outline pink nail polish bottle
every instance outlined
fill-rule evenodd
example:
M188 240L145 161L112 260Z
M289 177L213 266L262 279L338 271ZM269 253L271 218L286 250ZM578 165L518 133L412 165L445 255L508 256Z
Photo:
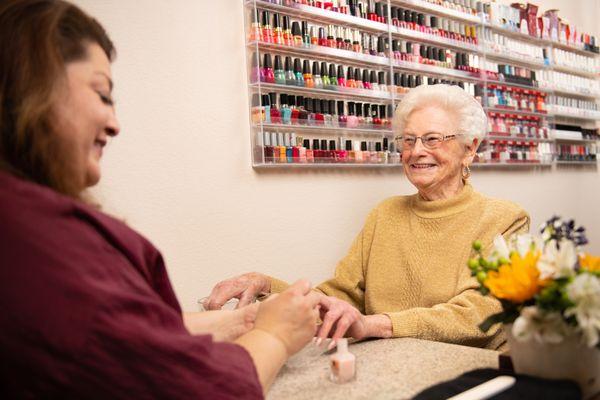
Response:
M330 378L334 383L345 383L354 379L356 374L355 361L355 355L349 352L346 338L342 338L337 340L337 352L333 355L330 358L331 373Z

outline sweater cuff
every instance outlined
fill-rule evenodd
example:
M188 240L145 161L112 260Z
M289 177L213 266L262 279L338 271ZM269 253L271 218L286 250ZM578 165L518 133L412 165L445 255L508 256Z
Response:
M388 316L392 322L392 337L418 337L421 331L420 327L421 323L417 310L411 309L399 312L382 313Z
M271 293L278 293L282 292L290 286L287 282L277 279L278 278L269 277L271 284L270 294Z

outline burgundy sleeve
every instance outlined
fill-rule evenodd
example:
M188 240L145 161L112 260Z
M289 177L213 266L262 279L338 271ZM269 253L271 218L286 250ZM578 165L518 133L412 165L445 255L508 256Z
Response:
M196 399L200 398L215 399L263 399L262 391L253 362L246 350L236 344L213 342L211 335L193 336L184 329L179 316L155 302L125 294L113 293L109 300L96 311L83 353L71 381L71 388L75 397L88 398L135 399Z

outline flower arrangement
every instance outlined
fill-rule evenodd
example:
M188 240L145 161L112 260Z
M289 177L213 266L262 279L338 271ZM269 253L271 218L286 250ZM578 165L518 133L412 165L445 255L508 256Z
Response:
M493 248L489 256L483 257L481 242L472 243L477 255L468 262L469 268L480 284L480 293L498 298L502 305L502 311L489 317L479 326L484 333L497 323L512 324L512 334L517 341L535 340L541 343L561 343L567 336L578 335L580 342L590 348L596 347L600 350L600 257L595 257L581 252L581 247L587 243L584 227L576 227L573 220L563 221L558 217L553 217L542 226L541 236L515 235L507 241L500 235L494 239Z

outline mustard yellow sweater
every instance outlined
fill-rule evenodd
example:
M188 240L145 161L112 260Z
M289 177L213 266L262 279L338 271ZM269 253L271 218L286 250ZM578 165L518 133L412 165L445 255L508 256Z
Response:
M490 314L500 311L500 303L488 297L484 297L475 289L479 286L466 265L469 258L473 256L471 245L474 240L480 240L487 252L491 249L493 238L499 233L507 237L514 233L523 233L529 230L529 217L522 208L511 202L486 197L476 192L467 184L459 194L449 199L434 201L425 201L418 195L392 197L383 201L370 213L362 230L354 241L348 254L337 265L334 277L316 287L322 293L345 300L365 314L386 314L391 318L394 337L409 337L497 349L504 343L504 338L498 326L483 334L477 327ZM287 283L272 278L272 292L279 292L286 287Z

